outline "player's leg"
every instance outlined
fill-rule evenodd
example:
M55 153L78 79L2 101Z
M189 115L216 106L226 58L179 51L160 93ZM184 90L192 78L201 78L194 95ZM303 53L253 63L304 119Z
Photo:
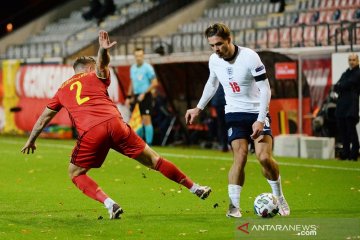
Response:
M351 148L349 156L349 160L357 161L359 153L359 141L356 126L358 122L359 121L355 118L349 118L347 119L348 125L349 127L347 131L347 135L350 140L351 144Z
M151 115L142 115L143 124L144 128L145 136L145 140L148 145L152 145L153 140L154 130L151 119Z
M151 119L152 109L152 97L151 93L147 93L144 98L142 102L141 101L139 105L143 124L145 136L145 140L148 145L151 146L153 141L154 130Z
M231 146L233 151L233 163L229 171L228 176L228 192L230 200L229 209L226 216L231 217L241 217L240 208L240 196L242 188L244 184L245 178L245 166L247 161L248 147L248 141L245 139L236 139L231 142Z
M283 194L281 183L281 178L279 172L279 168L277 162L273 159L272 154L272 137L269 135L263 135L254 141L255 145L255 150L256 156L262 166L262 170L263 174L266 178L272 189L272 193L278 198L280 204L279 207L279 213L284 216L290 215L290 209Z
M233 163L229 171L228 178L228 192L230 200L229 209L226 216L231 217L241 217L240 208L240 199L242 188L244 184L245 178L245 166L247 161L249 137L252 132L252 125L257 116L256 114L239 112L234 113L225 113L225 119L228 130L228 141L231 145L233 153Z
M99 168L104 161L110 148L110 145L108 135L108 123L104 121L104 124L100 124L94 127L82 136L81 136L73 150L68 170L70 178L77 188L81 190L86 195L91 198L104 204L110 215L110 219L120 218L120 215L123 211L117 203L110 198L108 196L98 185L95 181L86 174L90 168Z
M146 145L144 149L140 155L138 155L135 159L144 165L155 170L160 172L166 177L171 180L184 186L190 190L190 192L195 194L202 199L206 199L211 192L211 188L206 186L201 186L195 183L179 169L176 165L162 157L160 155L147 145Z
M83 192L86 195L91 198L104 204L105 207L107 208L110 215L110 219L119 219L123 211L121 207L114 201L110 198L108 196L98 185L95 181L86 174L89 169L83 168L70 163L68 170L70 178L77 188Z
M341 160L345 160L349 158L350 152L350 140L348 135L350 130L348 130L349 128L349 124L346 118L338 118L337 121L338 125L336 126L341 126L341 129L339 128L342 146L342 148L340 154L340 158Z
M174 164L162 157L151 148L126 124L120 119L113 119L111 123L112 129L112 141L111 148L128 157L136 160L142 164L146 166L162 173L166 177L186 187L202 199L205 199L210 194L211 190L209 187L201 186L195 183L188 177L178 168Z
M256 156L260 163L262 167L262 172L265 177L270 180L277 180L279 176L279 170L278 165L272 156L272 137L268 135L261 135L259 138L254 141L255 146L255 150Z

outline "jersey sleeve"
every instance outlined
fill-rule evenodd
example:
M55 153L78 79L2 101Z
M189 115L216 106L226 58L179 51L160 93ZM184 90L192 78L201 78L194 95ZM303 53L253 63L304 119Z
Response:
M47 109L48 108L52 110L57 112L61 110L62 106L59 100L58 92L57 92L47 105Z
M269 105L271 97L271 91L268 79L267 79L263 81L257 81L256 84L260 91L260 103L259 112L257 120L264 123L269 109Z
M258 54L254 51L250 49L248 49L248 60L249 58L248 64L249 64L248 66L250 70L253 77L254 77L255 81L262 81L267 79L265 66L264 65L261 60Z
M211 62L212 62L210 57L209 66L210 74L208 80L205 85L202 95L196 107L202 110L203 110L211 99L214 96L219 85L219 82L214 71L212 69Z

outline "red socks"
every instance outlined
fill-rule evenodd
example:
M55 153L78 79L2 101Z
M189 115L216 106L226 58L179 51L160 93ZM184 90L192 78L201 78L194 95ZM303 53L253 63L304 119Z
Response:
M193 186L193 183L191 179L187 178L187 176L183 173L172 163L163 158L159 158L159 159L154 169L160 172L166 177L184 186L189 189Z
M91 198L100 202L103 203L108 196L102 191L95 181L85 174L81 174L83 175L76 176L72 178L73 183L86 195ZM159 171L166 177L184 186L189 189L193 186L193 182L172 163L166 160L167 159L160 158L155 166L155 170Z
M98 184L85 174L77 176L76 176L72 178L73 183L86 195L93 199L98 201L102 203L104 203L105 199L109 197L101 190L101 188L97 185Z

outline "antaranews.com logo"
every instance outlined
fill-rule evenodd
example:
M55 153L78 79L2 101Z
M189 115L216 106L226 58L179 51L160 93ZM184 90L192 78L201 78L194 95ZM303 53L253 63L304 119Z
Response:
M324 239L328 240L335 239L360 239L360 218L342 218L330 219L318 218L320 219L313 218L309 219L303 218L275 217L270 219L254 218L243 219L237 222L236 227L236 239L279 239L302 239L311 240Z
M252 232L258 231L265 232L273 231L274 232L293 232L293 234L300 236L316 236L317 234L317 230L318 226L314 225L305 225L299 224L293 225L289 225L275 224L277 225L269 224L254 224L252 225L248 222L239 226L238 229L246 234L250 234L250 230Z

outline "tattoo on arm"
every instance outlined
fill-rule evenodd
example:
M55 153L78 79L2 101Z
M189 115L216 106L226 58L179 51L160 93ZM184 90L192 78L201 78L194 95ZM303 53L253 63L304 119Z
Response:
M42 131L51 120L57 113L57 112L46 108L35 124L29 137L29 142L35 142L35 141Z
M108 65L110 61L110 56L107 49L100 47L98 51L98 56L96 69L96 73L98 77L103 78L107 78L108 74Z

